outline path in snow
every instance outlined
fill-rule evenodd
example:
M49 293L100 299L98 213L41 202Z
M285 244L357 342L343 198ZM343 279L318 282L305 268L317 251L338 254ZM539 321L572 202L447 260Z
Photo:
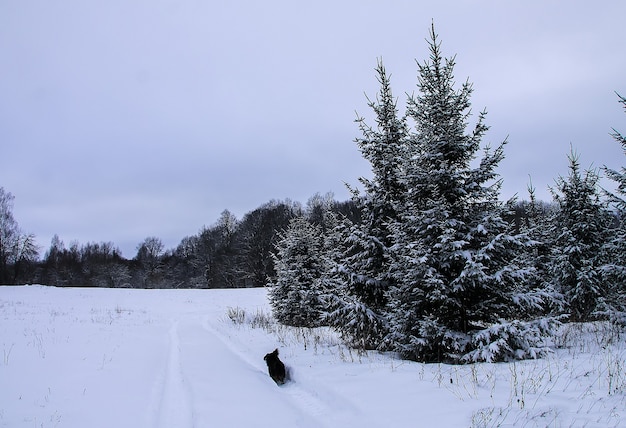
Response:
M171 324L169 334L169 354L164 376L162 378L159 405L157 409L158 417L156 428L187 427L193 427L193 411L190 402L189 392L186 387L186 380L183 375L180 359L181 350L178 329L178 322L176 321Z
M172 321L169 333L169 356L158 381L151 411L152 427L157 428L173 427L184 428L214 426L247 426L253 419L258 426L324 427L332 405L294 382L279 388L268 376L261 355L249 356L231 340L206 323L190 320Z

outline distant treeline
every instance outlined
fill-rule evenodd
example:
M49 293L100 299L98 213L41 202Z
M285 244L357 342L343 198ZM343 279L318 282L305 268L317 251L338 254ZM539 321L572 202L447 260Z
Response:
M32 248L28 254L16 254L0 266L0 284L38 283L56 286L69 286L143 288L236 288L264 286L274 273L272 254L280 232L287 228L290 220L297 216L305 216L313 222L320 222L323 214L322 210L328 209L355 222L359 222L359 213L353 201L336 202L331 194L312 196L305 206L295 201L271 201L244 215L242 219L238 219L228 210L223 211L219 219L211 227L203 227L198 234L183 238L176 248L166 250L160 238L148 237L137 246L137 254L131 259L123 258L119 249L113 242L87 243L71 242L68 246L56 235L41 259L34 243L34 235L23 236L22 240L28 237Z

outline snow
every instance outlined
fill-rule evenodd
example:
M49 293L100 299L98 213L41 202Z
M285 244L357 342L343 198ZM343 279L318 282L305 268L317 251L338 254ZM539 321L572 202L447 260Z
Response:
M454 366L408 362L379 352L359 353L346 347L329 329L286 328L272 322L265 289L204 290L151 290L64 288L37 286L0 286L0 427L135 427L383 427L584 426L589 427L626 426L626 347L623 333L605 324L567 325L555 343L561 347L546 359L509 363ZM263 356L277 347L293 378L285 386L277 386L268 375ZM238 319L228 315L235 309L244 316Z

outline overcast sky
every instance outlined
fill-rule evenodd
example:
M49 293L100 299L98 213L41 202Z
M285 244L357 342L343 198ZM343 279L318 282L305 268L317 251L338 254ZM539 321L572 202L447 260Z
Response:
M36 235L43 254L55 232L65 243L113 241L129 259L136 254L136 246L148 236L160 237L167 248L174 248L182 239L214 223L225 208L239 217L275 198L304 202L315 193L333 192L339 201L349 198L344 183L356 184L359 177L370 174L353 140L360 135L355 120L357 113L371 118L365 94L375 98L378 88L374 68L381 57L391 77L399 107L404 110L406 94L416 91L417 67L428 55L427 36L433 20L446 57L456 55L456 82L473 82L472 111L488 110L486 143L497 144L508 136L505 161L500 164L504 199L516 193L525 198L529 174L540 198L549 200L548 186L567 171L567 155L572 145L580 154L582 167L625 166L626 158L609 134L613 127L626 133L626 117L614 92L626 95L626 1L609 1L363 1L124 0L0 0L0 185L15 196L13 213L22 230Z

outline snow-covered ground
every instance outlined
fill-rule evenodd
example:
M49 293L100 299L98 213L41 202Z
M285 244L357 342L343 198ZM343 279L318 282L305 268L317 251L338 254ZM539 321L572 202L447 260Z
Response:
M329 329L295 329L277 325L271 320L265 289L205 290L150 290L59 288L39 286L0 287L0 427L146 428L205 427L477 427L505 426L526 427L626 427L626 336L603 323L565 327L556 344L562 346L548 359L513 363L458 366L410 363L376 352L361 354L346 348ZM277 347L293 378L285 386L277 386L268 376L263 356Z

